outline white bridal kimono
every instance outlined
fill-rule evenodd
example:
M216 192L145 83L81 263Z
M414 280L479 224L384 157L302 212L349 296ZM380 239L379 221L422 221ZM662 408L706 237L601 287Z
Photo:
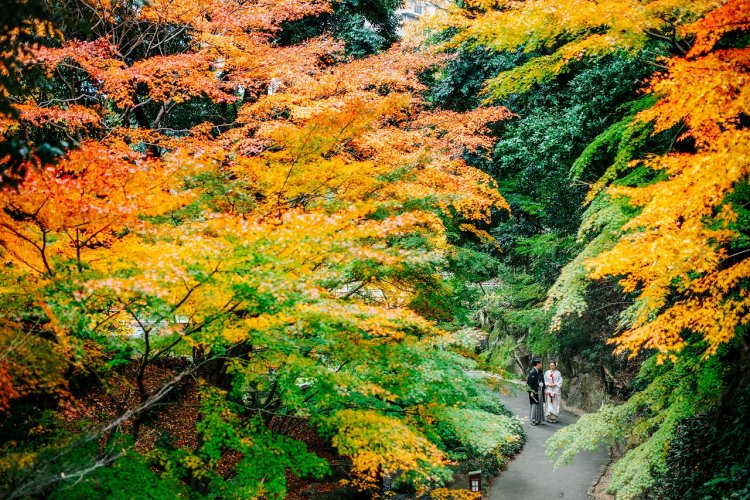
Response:
M556 370L547 370L544 375L545 387L545 416L548 417L551 415L556 419L559 414L560 408L561 392L561 388L563 381L560 371Z

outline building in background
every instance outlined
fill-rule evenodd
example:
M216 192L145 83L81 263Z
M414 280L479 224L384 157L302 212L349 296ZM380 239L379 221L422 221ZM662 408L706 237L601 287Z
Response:
M401 9L396 10L396 15L398 15L400 19L399 35L404 36L404 26L408 23L420 20L422 17L434 14L440 7L435 3L427 1L413 0L406 0Z

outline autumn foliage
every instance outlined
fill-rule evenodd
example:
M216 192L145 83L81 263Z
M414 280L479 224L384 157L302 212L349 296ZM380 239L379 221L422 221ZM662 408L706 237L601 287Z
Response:
M660 97L656 105L640 114L637 119L655 122L655 133L682 125L679 141L693 141L695 152L677 153L646 160L648 167L665 172L667 179L645 187L612 189L612 194L628 196L631 204L642 208L641 212L626 225L625 229L635 230L610 251L599 256L594 263L594 276L625 275L621 282L626 291L639 290L641 307L633 328L615 339L619 349L637 352L642 348L658 349L663 352L678 350L685 345L683 334L688 331L700 333L707 341L707 352L711 354L734 337L738 328L748 323L750 303L746 283L750 275L750 261L732 253L730 242L738 237L737 215L728 199L737 185L747 181L750 166L748 146L750 137L740 120L750 112L750 92L746 81L750 65L750 51L746 48L715 48L723 34L747 27L750 13L747 2L728 2L702 20L684 28L696 41L687 55L668 60L668 71L653 78L650 91ZM654 319L652 311L660 311Z
M709 373L673 402L659 376L619 411L608 409L591 419L596 438L611 437L622 421L656 413L615 478L637 494L665 467L661 451L677 424L707 403L717 382L711 363L745 334L750 310L746 209L742 196L750 175L748 1L556 0L448 2L411 37L385 48L371 41L392 22L393 5L362 6L352 18L341 13L350 3L319 0L110 0L16 1L0 43L0 404L0 491L17 496L105 496L138 476L156 497L283 497L293 477L322 478L337 466L356 490L446 494L452 461L483 455L498 457L520 443L519 423L508 417L483 384L464 373L474 363L457 354L450 328L469 290L459 265L500 251L491 226L510 211L494 177L496 132L516 116L500 104L571 81L587 64L641 59L655 68L615 124L600 134L571 167L573 179L601 164L617 141L617 153L586 194L581 234L600 233L567 267L548 294L547 307L559 306L548 326L559 335L572 315L586 312L588 296L567 292L605 282L622 301L619 328L605 333L618 354L640 357L652 352L675 373ZM504 56L476 95L479 107L461 112L444 109L433 91L472 53ZM517 253L532 260L543 253L538 242L560 241L562 255L576 244L537 227ZM513 199L534 220L544 210L521 194ZM516 317L526 328L545 312L535 305L535 314ZM649 463L645 481L634 469L639 460ZM646 149L669 135L667 148ZM466 242L486 253L464 253ZM538 289L522 300L537 303ZM372 8L388 10L385 21Z
M449 224L481 239L493 211L508 209L491 177L465 163L465 153L484 154L492 145L488 125L510 116L501 106L461 114L431 110L423 100L419 75L440 65L443 56L403 44L365 59L348 60L341 43L323 34L283 46L274 40L293 23L330 12L330 3L315 1L258 2L171 0L142 3L67 1L56 22L65 39L25 52L27 71L49 83L28 86L14 100L16 113L2 118L2 133L66 143L54 163L24 165L19 189L7 188L1 193L0 233L3 313L0 411L36 394L54 394L66 427L89 404L81 380L94 381L118 411L84 423L104 449L127 436L139 452L153 448L154 418L187 375L199 379L200 405L194 445L169 452L152 449L151 463L202 492L211 489L229 497L284 496L286 473L321 476L328 466L287 434L302 423L328 436L339 455L350 458L353 483L362 489L376 487L385 475L424 490L448 479L446 451L432 441L434 420L414 418L425 407L470 407L483 397L477 384L466 380L448 351L449 335L435 325L446 313L425 307L431 294L450 293L440 272L456 249L445 236ZM9 450L1 468L16 475L7 486L22 492L45 492L59 479L25 474L13 465L15 459L45 460L51 450ZM154 386L153 377L161 360L176 356L190 359L189 367ZM509 426L498 442L515 439L510 419L485 413ZM118 458L120 450L102 463L80 465L89 472ZM452 381L443 388L428 382L434 375ZM239 457L228 475L224 455Z
M520 223L508 223L498 232L521 243L494 304L499 327L498 342L524 347L599 367L608 398L621 399L560 432L548 442L548 453L563 462L582 449L593 449L604 441L625 452L614 467L609 490L619 498L704 496L715 497L747 495L746 461L707 436L729 436L742 443L748 436L743 417L728 408L746 408L750 267L748 259L748 104L748 38L750 6L747 1L619 1L540 0L519 2L472 1L449 5L428 24L440 50L494 63L482 73L480 95L486 104L501 103L527 110L529 131L511 128L512 138L501 140L496 162L516 177L507 183L507 195L522 212ZM521 190L538 171L538 165L569 170L569 178L558 178L559 188L542 187L553 199L540 203ZM562 270L553 283L527 283L546 262L559 263ZM562 204L557 197L582 201L581 211L561 211L569 220L555 220L554 210ZM452 76L461 83L477 81L461 74L471 62L464 62ZM534 104L560 119L561 124L539 117ZM584 116L587 124L573 121Z
M456 7L432 22L433 29L453 28L459 32L444 44L445 51L460 45L485 46L498 51L520 49L529 54L528 61L487 81L484 93L492 99L527 90L570 71L579 61L621 52L640 53L648 43L661 43L668 52L656 62L664 68L653 76L648 90L657 103L637 115L636 120L653 123L653 135L679 128L675 138L682 151L644 159L642 163L665 174L666 179L641 187L614 187L609 194L628 197L630 204L642 210L622 228L627 232L616 246L589 261L591 278L619 277L624 291L638 293L638 307L629 329L613 339L619 350L636 355L642 349L654 349L666 353L682 349L686 332L699 332L707 342L707 353L715 353L718 346L727 343L748 319L747 260L731 252L731 242L739 237L736 214L727 200L737 185L747 181L748 173L746 118L748 111L748 48L721 46L720 41L747 30L749 6L745 1L715 2L612 1L600 2L525 2L521 3L471 2L462 9Z

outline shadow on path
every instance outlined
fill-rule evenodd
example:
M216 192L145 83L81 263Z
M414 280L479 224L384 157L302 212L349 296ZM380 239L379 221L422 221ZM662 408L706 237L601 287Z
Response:
M512 394L500 396L504 404L515 414L522 418L528 438L522 451L502 474L493 481L489 493L489 500L548 500L564 498L584 500L588 498L587 492L593 481L599 474L602 466L608 462L607 451L602 447L596 452L583 452L576 456L572 464L564 465L554 472L553 465L545 454L545 441L556 431L578 420L575 415L562 411L556 424L547 422L536 426L531 426L528 419L529 411L528 397L522 387L512 389Z

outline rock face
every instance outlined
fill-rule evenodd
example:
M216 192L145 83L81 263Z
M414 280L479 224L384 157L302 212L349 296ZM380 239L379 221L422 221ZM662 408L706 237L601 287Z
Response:
M529 351L525 335L518 336L507 333L501 320L484 310L478 310L476 320L479 328L463 330L459 333L471 338L473 345L478 345L478 351L489 350L489 362L505 371L510 376L515 376L525 381L532 359L538 356L543 359L542 369L547 370L549 361L556 360L565 381L562 390L563 403L586 412L597 412L604 402L620 401L627 390L628 383L637 371L638 363L630 363L626 360L616 359L610 355L605 355L596 360L587 359L583 356L551 356L547 353L533 353ZM470 331L472 335L467 335L465 331Z
M568 377L563 387L563 400L568 404L588 412L595 412L600 408L603 402L612 400L606 383L609 371L600 364L595 364L580 357L575 356L567 360L561 360L560 367L563 377Z
M591 373L579 373L578 375L569 377L567 382L563 386L563 399L565 403L576 407L587 412L595 412L600 408L603 402L609 399L607 395L605 387L601 379L598 375Z

